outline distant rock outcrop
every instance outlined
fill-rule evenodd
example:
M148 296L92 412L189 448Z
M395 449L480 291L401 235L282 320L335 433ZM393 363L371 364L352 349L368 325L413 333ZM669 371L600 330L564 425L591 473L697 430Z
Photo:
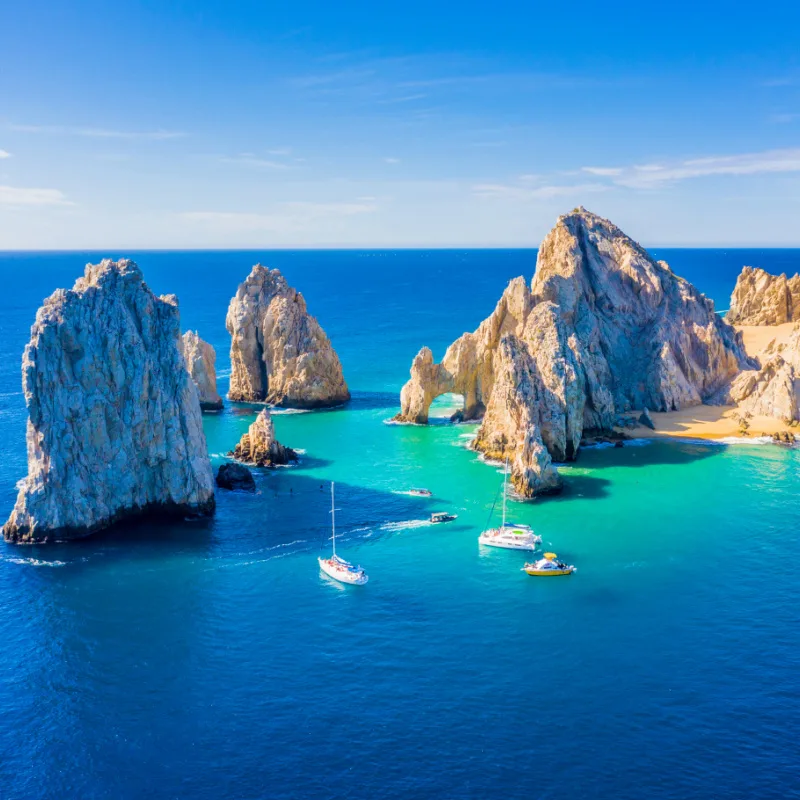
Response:
M744 325L777 325L800 320L800 273L789 278L784 274L772 275L762 269L745 266L739 276L731 298L730 308L725 317L730 324Z
M507 455L514 465L512 479L520 493L529 496L558 489L551 461L574 459L584 430L611 431L620 413L647 407L664 412L712 401L742 369L754 366L744 352L741 336L715 313L712 302L607 221L581 208L561 217L540 246L536 270L530 291L522 278L513 279L491 316L473 333L464 334L449 347L441 363L435 363L431 351L424 347L413 361L410 381L402 388L399 421L426 423L431 400L447 391L464 395L464 419L484 419L473 446L495 456Z
M229 455L241 462L261 467L270 467L288 464L297 460L297 454L291 449L283 446L275 439L274 423L268 410L263 408L235 448Z
M216 356L214 348L202 339L196 331L186 331L183 336L181 342L182 351L189 373L197 388L200 402L201 409L205 411L215 411L223 408L223 401L217 391L215 366Z
M179 313L174 296L157 298L145 284L139 267L130 260L89 265L71 290L57 290L38 311L23 358L23 388L29 415L27 427L28 475L21 486L13 512L3 528L6 540L21 543L62 540L84 536L124 519L155 513L176 516L211 514L214 509L214 482L206 446L196 388L185 368L180 349Z
M225 463L219 467L216 478L216 485L221 488L232 491L256 492L256 485L253 476L249 469L245 465L234 463Z
M764 416L776 418L788 423L800 420L800 323L793 330L791 337L786 344L777 345L773 342L764 354L762 366L757 369L744 371L733 381L729 392L730 400L738 404L741 411L748 412L754 416Z
M308 313L303 296L288 285L279 271L256 265L231 301L226 320L227 329L231 336L231 376L228 397L232 400L268 403L272 405L300 408L335 407L349 400L350 395L343 377L341 364L327 336L314 317Z

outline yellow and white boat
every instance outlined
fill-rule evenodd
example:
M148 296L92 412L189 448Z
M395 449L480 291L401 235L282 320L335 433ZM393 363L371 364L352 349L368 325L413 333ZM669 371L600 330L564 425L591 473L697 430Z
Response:
M545 553L543 558L535 562L525 564L523 569L528 575L537 576L558 576L569 575L576 571L576 567L558 561L556 553Z

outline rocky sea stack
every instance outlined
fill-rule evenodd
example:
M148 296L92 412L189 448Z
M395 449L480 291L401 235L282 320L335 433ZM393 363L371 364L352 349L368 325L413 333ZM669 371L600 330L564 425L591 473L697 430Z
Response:
M279 271L256 265L231 301L226 320L227 329L231 336L231 376L228 397L234 401L263 402L278 406L301 408L319 408L340 405L348 400L350 395L343 377L341 364L327 336L315 318L308 313L303 296L289 285Z
M466 333L448 348L441 363L435 363L431 351L424 347L413 361L410 381L402 388L399 421L426 423L431 400L445 391L464 395L463 419L484 419L473 446L495 458L509 457L512 464L512 480L518 492L527 497L559 490L560 479L551 462L575 459L584 432L611 432L620 413L647 408L657 411L670 411L714 401L742 369L756 366L746 356L740 335L716 314L712 302L609 222L581 208L561 217L541 245L531 288L521 276L510 283L494 311L474 333Z
M148 288L137 265L130 260L89 265L71 290L57 290L38 311L22 361L23 388L29 415L27 426L28 474L21 486L13 512L3 529L6 540L20 543L62 540L84 536L124 519L150 514L177 516L212 514L214 507L214 484L195 386L186 370L179 347L180 331L178 305L173 297L159 298Z
M197 388L201 409L205 411L216 411L223 409L223 402L217 390L215 365L216 355L214 348L202 339L196 331L186 331L181 340L181 347L188 371Z
M233 451L228 454L237 460L250 465L262 467L271 467L283 465L297 461L297 454L291 449L283 446L275 439L274 423L268 410L263 408Z
M762 269L745 266L739 276L731 298L730 308L725 318L729 323L739 325L777 325L800 320L800 273L788 279L785 274L771 275Z

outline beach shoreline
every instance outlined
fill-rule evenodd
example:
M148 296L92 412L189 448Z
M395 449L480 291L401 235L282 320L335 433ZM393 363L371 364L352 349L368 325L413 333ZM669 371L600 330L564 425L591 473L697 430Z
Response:
M701 405L672 412L649 412L656 430L640 425L630 428L618 428L619 432L630 438L723 440L732 438L743 441L773 436L777 434L790 433L800 437L800 426L790 427L781 420L772 417L756 416L749 418L749 427L746 433L741 432L738 407L733 405L721 406ZM796 323L791 322L780 325L772 326L735 326L736 330L742 333L745 349L750 357L761 359L773 341L777 345L787 342Z

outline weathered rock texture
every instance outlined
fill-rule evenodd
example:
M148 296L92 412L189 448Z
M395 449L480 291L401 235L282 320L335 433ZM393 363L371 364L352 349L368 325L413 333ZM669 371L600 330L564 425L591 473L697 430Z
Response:
M215 411L223 408L223 402L217 390L215 365L216 357L214 348L200 337L198 332L188 331L182 337L181 346L186 366L197 388L201 409L208 411Z
M613 224L582 209L561 217L540 247L535 276L529 290L522 277L512 280L494 311L474 333L466 333L450 346L438 365L426 347L414 359L409 382L402 388L399 421L426 423L431 400L447 391L464 395L464 419L483 419L474 447L497 457L508 456L514 465L511 477L519 492L529 496L557 489L558 483L550 460L574 460L584 430L611 431L619 414L644 407L664 412L712 401L744 367L753 366L745 354L740 335L714 312L713 303L661 262L657 262Z
M800 421L800 323L794 329L788 342L782 345L770 344L762 359L762 366L758 369L743 371L734 381L730 388L730 400L739 404L740 409L753 415L773 417L787 422Z
M23 357L22 378L29 418L27 426L28 470L13 511L3 530L6 539L13 542L38 542L69 539L86 535L124 519L152 513L182 515L209 514L214 510L213 476L207 453L196 389L185 368L180 350L179 312L174 297L157 298L149 289L134 261L106 261L89 266L71 290L57 290L39 310Z
M225 463L220 466L216 478L216 485L221 488L232 491L237 491L256 492L256 485L252 474L246 466L235 463Z
M785 274L771 275L762 269L745 266L739 276L731 298L730 308L725 317L730 324L744 325L777 325L800 320L800 273L788 279Z
M231 378L228 396L232 400L268 403L272 405L301 408L335 407L349 400L350 395L343 377L341 364L327 336L314 317L308 313L303 296L288 285L279 271L256 265L231 301L226 320L227 329L231 335Z
M242 462L262 467L269 467L283 465L297 460L297 454L291 449L283 446L275 439L274 424L268 410L263 408L235 448L229 455Z

